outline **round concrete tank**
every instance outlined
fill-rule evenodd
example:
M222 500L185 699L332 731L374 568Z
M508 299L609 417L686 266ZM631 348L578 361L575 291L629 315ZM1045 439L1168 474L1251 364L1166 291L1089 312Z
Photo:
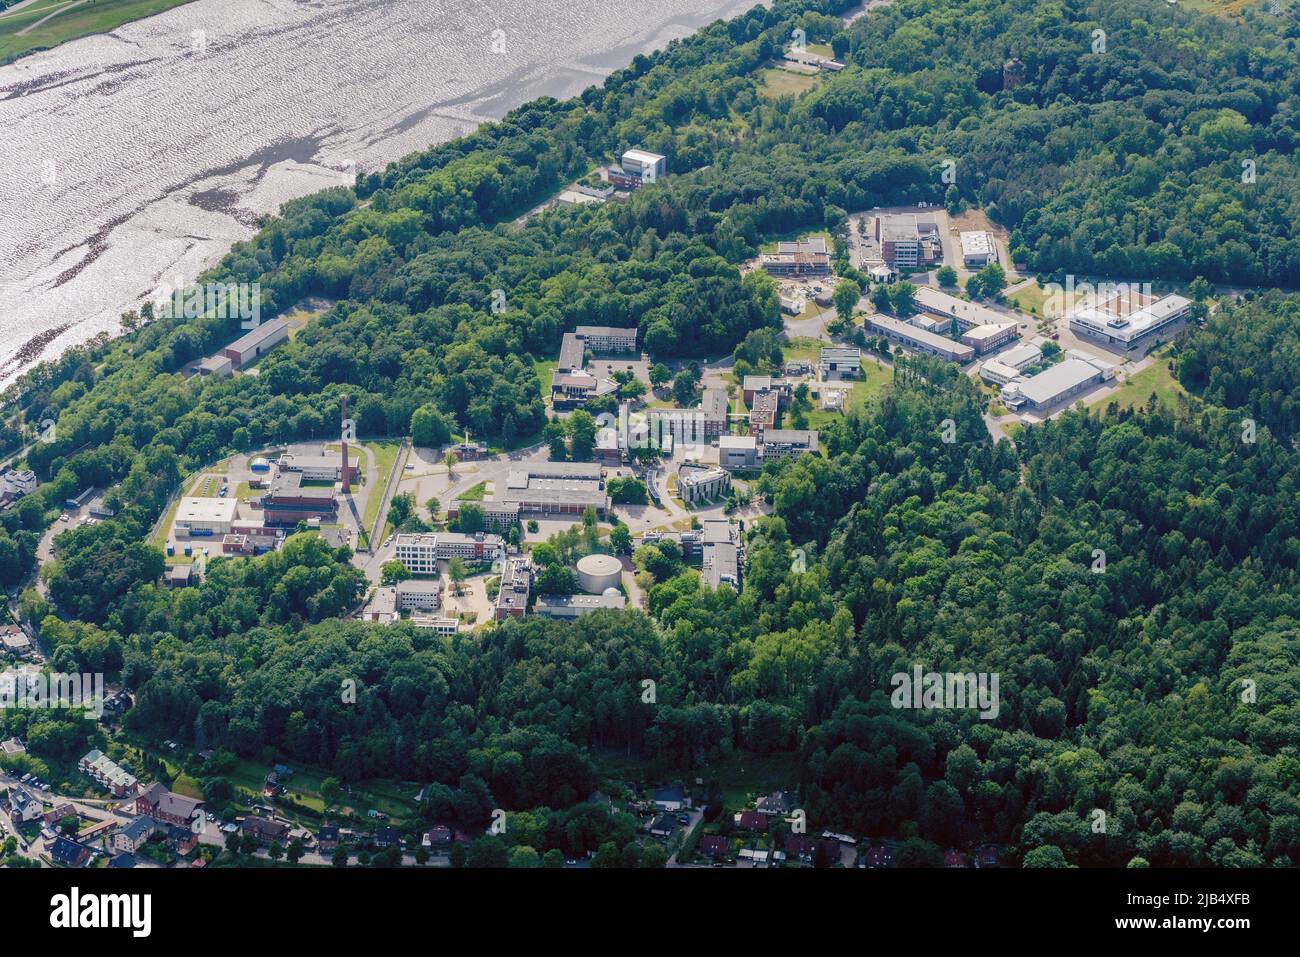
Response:
M600 595L608 588L617 588L620 582L622 573L622 563L612 556L603 554L592 554L579 559L576 565L579 585L586 593Z

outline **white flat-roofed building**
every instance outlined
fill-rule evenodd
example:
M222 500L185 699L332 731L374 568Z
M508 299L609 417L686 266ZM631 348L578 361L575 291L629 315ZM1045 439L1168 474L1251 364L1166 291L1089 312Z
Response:
M459 629L459 620L455 618L450 618L430 616L413 616L408 620L414 627L432 631L440 635L447 636L456 634Z
M963 363L973 358L975 353L973 348L919 328L899 320L877 314L867 317L866 324L868 330L878 332L916 351L939 357L948 361Z
M996 357L999 362L1014 369L1022 369L1040 362L1043 357L1042 348L1032 343L1024 343L1016 346L1001 353Z
M680 497L685 504L693 504L713 501L725 496L731 488L731 476L726 470L719 468L683 468L678 473L677 488Z
M438 579L430 580L406 580L398 583L396 587L396 608L401 611L428 611L435 610L441 606L442 596L442 582Z
M282 319L277 318L260 324L255 328L229 345L222 351L222 355L228 357L235 368L240 368L254 361L288 338L289 328Z
M922 286L915 289L914 302L922 310L939 316L957 320L959 330L965 331L977 326L1003 323L1009 321L1009 317L990 308L964 300L928 286Z
M740 436L724 435L719 438L719 463L723 468L732 469L751 469L757 467L757 441L755 436Z
M981 365L979 373L981 379L990 383L1001 386L1014 381L1018 381L1022 378L1018 369L1007 365L998 358L991 358Z
M874 224L874 237L880 245L881 255L885 263L897 269L913 269L919 266L929 266L941 257L942 251L936 220L931 216L903 213L876 216Z
M575 335L595 352L612 352L616 353L637 352L637 327L579 326L575 330Z
M1108 371L1079 358L1068 358L1032 377L1009 383L1002 388L1002 400L1007 407L1015 411L1024 409L1043 410L1059 405L1087 391L1109 377Z
M731 543L706 543L702 548L702 556L701 579L703 583L714 589L725 583L740 591L740 555L738 547Z
M625 173L649 181L656 179L666 174L666 158L662 155L637 148L625 150L621 158L621 167Z
M546 617L572 619L598 610L623 608L627 602L625 596L616 589L611 588L599 595L538 595L534 607L535 613Z
M985 354L1015 339L1018 335L1017 329L1018 325L1015 321L1005 321L973 327L967 331L961 336L961 341L975 349L977 354Z
M1129 350L1149 340L1158 333L1186 317L1193 302L1181 295L1171 294L1134 311L1123 314L1122 297L1116 296L1103 302L1077 306L1069 315L1069 327L1074 333Z
M819 434L817 430L770 429L763 432L759 438L761 460L766 461L773 460L789 456L816 452L818 448Z
M824 237L816 236L799 241L783 241L777 243L776 253L759 255L759 264L768 274L779 276L822 276L829 275L831 271L830 252Z
M237 515L238 504L234 498L209 498L185 497L180 500L175 517L175 529L178 534L223 535L229 533Z
M336 482L341 480L342 452L334 453L310 454L285 454L280 457L278 465L282 472L296 472L301 473L303 481ZM349 452L350 480L358 474L359 457Z
M414 575L438 575L438 561L457 557L463 560L486 561L498 558L504 551L504 540L496 534L484 533L467 534L448 532L433 533L399 533L396 539L396 558Z
M907 319L908 323L926 331L937 334L942 334L947 332L951 329L953 320L945 317L931 316L923 313L919 313Z
M820 350L819 365L820 378L824 381L859 378L861 371L861 350L856 347L825 347Z
M986 231L963 231L959 235L964 265L969 268L978 268L997 261L997 254L991 234Z

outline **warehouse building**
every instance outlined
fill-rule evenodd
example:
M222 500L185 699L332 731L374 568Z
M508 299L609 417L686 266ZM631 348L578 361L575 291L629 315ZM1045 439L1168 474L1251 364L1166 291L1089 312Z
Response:
M227 346L221 353L229 359L234 368L238 369L252 363L288 338L289 327L282 319L277 318L260 324L254 329Z
M280 457L278 465L281 472L300 473L304 482L342 482L342 452L330 453L324 451L319 455L299 454L285 454ZM357 479L359 472L357 455L349 454L348 481L353 484Z
M461 505L473 504L483 509L485 518L490 511L496 520L511 516L515 521L522 514L582 515L588 507L595 509L598 516L605 516L610 504L599 463L573 463L539 462L523 464L509 472L503 488L498 488L492 500L468 503L458 502L447 511L450 518L458 517Z
M729 584L739 592L740 586L740 563L738 546L731 543L704 544L702 555L701 581L715 590L723 584Z
M719 438L719 460L721 467L729 469L752 469L758 466L758 452L757 439L754 435L746 436L738 436L724 435Z
M964 363L973 358L975 353L972 347L926 331L896 319L877 314L866 318L866 326L869 331L877 332L914 350L950 361Z
M997 254L992 235L986 231L962 231L959 235L964 265L968 268L977 269L997 261Z
M856 347L824 347L820 350L819 365L819 373L822 381L831 381L859 378L861 373L861 350Z
M790 456L816 452L818 448L819 434L817 430L773 429L764 432L759 438L759 455L763 462L784 458Z
M1002 402L1013 411L1030 410L1045 410L1066 402L1073 398L1090 390L1113 375L1113 370L1108 364L1100 365L1072 356L1030 378L1010 382L1001 389Z
M627 602L625 596L614 587L599 595L539 595L534 606L535 613L545 617L563 619L574 619L598 610L623 608Z
M178 535L203 536L224 535L230 532L237 515L237 502L233 499L185 497L180 500L177 510L174 529Z

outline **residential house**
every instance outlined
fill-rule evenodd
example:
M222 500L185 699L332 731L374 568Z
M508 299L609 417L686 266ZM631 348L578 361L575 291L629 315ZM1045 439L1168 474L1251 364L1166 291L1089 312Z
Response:
M317 836L318 847L322 852L327 851L332 851L338 846L340 837L338 826L328 825L320 826Z
M149 816L159 823L179 825L188 828L194 816L203 806L203 801L183 796L170 791L160 782L156 782L137 797L135 804L136 813Z
M85 866L91 855L90 849L76 842L63 837L57 837L48 849L51 858L57 863L65 867L79 868Z
M657 810L669 812L676 812L690 806L690 799L685 795L684 788L680 785L673 785L658 789L654 793L652 799Z
M714 860L722 860L728 857L730 853L730 839L721 835L705 835L700 839L699 850L701 854Z
M657 816L652 823L650 827L650 834L655 837L666 838L671 836L678 826L678 821L670 814L664 813Z
M116 851L134 853L148 841L155 832L157 827L153 819L145 815L141 815L136 817L115 834L112 839L112 848Z
M36 820L42 817L42 804L23 788L15 787L9 790L9 803L10 817L16 829L21 824Z
M769 795L759 798L755 805L758 813L783 817L789 814L796 808L797 796L794 792L786 791L776 791Z
M43 819L46 826L50 827L54 827L61 823L65 818L74 817L78 814L72 803L64 802L51 810L43 814Z
M741 829L760 832L766 832L768 827L769 819L768 815L759 812L755 810L745 810L735 815L735 825Z
M289 826L283 823L255 816L249 815L240 822L240 830L245 835L251 835L263 844L269 844L283 841L289 833Z

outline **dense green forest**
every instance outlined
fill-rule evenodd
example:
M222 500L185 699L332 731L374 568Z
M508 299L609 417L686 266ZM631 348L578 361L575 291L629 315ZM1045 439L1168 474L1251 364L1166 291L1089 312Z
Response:
M1032 861L1289 866L1300 859L1300 678L1296 416L1296 299L1276 293L1223 309L1178 345L1174 362L1192 397L1172 408L1069 414L994 446L981 418L983 400L968 379L928 360L901 360L885 399L822 430L823 455L768 465L757 485L775 513L750 527L744 590L707 590L676 555L658 554L647 614L603 611L572 623L524 620L450 638L340 619L363 587L346 557L303 535L261 560L214 560L199 588L160 588L161 554L142 541L183 475L232 451L331 433L339 392L350 394L362 435L407 435L418 409L508 446L540 440L546 414L531 360L553 356L562 332L579 323L637 324L648 349L664 358L722 356L753 331L780 327L774 284L735 267L767 240L806 227L841 229L846 211L921 200L982 206L1011 230L1017 257L1036 269L1293 287L1298 277L1295 130L1300 79L1290 21L1253 13L1242 24L1119 0L1045 4L1022 0L899 0L844 29L835 15L847 2L777 2L644 57L572 101L538 100L471 135L359 177L357 184L293 202L211 273L223 281L259 281L271 315L313 295L333 305L246 377L184 380L180 368L238 335L234 322L141 318L131 335L85 347L28 374L19 386L29 421L57 420L57 440L35 445L27 460L48 484L0 519L0 582L22 582L55 505L87 484L109 485L117 518L64 533L47 572L54 609L24 598L60 668L117 670L139 697L126 723L138 735L314 763L350 782L378 776L434 783L427 817L480 828L492 807L536 811L534 849L584 849L624 833L571 838L570 807L597 785L603 756L637 759L648 777L700 775L733 751L787 755L811 821L868 836L914 838L928 861L943 847L995 840ZM631 144L667 154L671 174L620 204L549 211L517 226L516 216ZM994 721L961 711L900 712L889 705L890 676L918 664L939 672L998 672L1003 706ZM765 96L759 71L796 29L832 46L849 66L801 98ZM55 715L3 715L0 731L25 735L35 755L72 759L94 733ZM1011 55L1026 62L1026 83L1004 93L1001 64ZM1241 417L1260 420L1256 442L1242 442ZM642 679L657 681L657 704L641 703ZM362 689L354 706L338 695L349 679ZM939 440L943 420L956 422L957 442ZM1258 178L1243 182L1241 159L1255 159ZM1103 834L1089 826L1099 808L1111 823Z

